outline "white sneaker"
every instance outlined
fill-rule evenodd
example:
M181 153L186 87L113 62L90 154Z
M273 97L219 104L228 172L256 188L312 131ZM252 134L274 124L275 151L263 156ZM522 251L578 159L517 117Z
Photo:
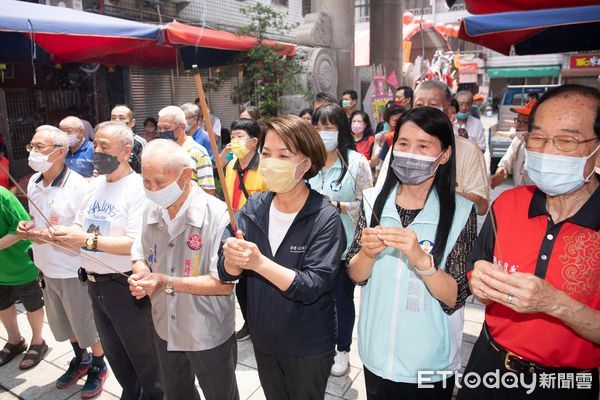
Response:
M346 374L349 368L349 352L339 352L339 350L334 358L334 363L331 369L331 375L338 377Z

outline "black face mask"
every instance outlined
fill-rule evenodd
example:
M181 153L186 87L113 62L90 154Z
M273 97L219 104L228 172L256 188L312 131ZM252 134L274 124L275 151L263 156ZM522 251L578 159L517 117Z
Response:
M174 141L176 141L177 140L174 134L174 131L172 130L166 130L168 131L163 131L159 132L159 134L160 138L164 139L168 139Z
M116 157L105 153L94 152L93 157L92 163L97 172L102 175L110 174L114 172L118 167L120 163Z

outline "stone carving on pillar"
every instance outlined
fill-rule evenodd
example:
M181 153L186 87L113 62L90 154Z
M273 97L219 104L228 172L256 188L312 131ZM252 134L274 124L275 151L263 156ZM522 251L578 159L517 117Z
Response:
M322 12L317 13L310 13L305 16L303 24L298 27L296 31L296 38L298 45L301 45L315 47L331 47L332 41L332 22L330 16Z
M337 60L335 51L331 49L333 34L331 17L326 13L320 12L305 15L304 22L296 31L296 38L298 45L296 58L305 68L305 74L298 78L304 88L315 93L324 92L336 95L338 87L338 79ZM304 108L311 106L313 104L300 95L290 93L280 97L280 114L297 114Z

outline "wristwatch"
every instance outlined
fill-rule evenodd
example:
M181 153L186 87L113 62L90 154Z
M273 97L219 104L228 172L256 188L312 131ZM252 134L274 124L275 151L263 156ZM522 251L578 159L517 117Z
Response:
M174 295L173 282L174 279L173 276L169 276L166 286L164 290L165 294L173 296Z
M85 248L90 251L93 251L94 249L94 239L95 235L93 234L89 234L85 242Z

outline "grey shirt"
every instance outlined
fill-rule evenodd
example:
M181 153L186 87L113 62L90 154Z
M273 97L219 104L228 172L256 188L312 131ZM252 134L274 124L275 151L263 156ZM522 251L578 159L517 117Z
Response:
M146 202L143 215L143 227L141 235L134 243L132 249L132 261L145 260L152 271L179 277L188 277L211 275L218 279L217 267L218 251L223 233L229 221L226 207L224 203L193 185L187 207L172 223L170 235L167 223L162 215L160 207L150 201ZM159 337L168 342L168 351L200 351L213 348L225 342L234 333L234 295L220 296L203 296L177 292L173 295L168 295L162 290L151 296L153 322Z

